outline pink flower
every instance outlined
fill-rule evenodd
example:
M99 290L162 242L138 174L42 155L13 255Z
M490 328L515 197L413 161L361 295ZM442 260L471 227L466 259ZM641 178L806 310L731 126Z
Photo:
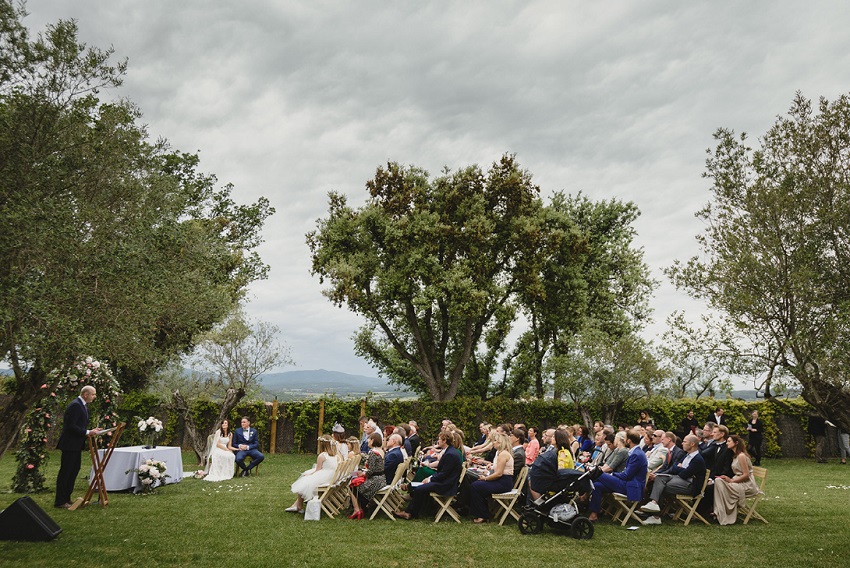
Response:
M47 443L48 439L45 437L44 439L43 437L43 442L46 443Z
M45 416L45 418L50 418L50 414L48 413L46 413Z
M27 428L26 431L28 433L32 432L32 429L31 428Z
M40 388L42 389L46 389L47 388L47 384L42 384Z
M52 391L51 396L54 397L56 396L55 392L53 392Z
M34 464L27 464L27 469L31 470L35 468Z

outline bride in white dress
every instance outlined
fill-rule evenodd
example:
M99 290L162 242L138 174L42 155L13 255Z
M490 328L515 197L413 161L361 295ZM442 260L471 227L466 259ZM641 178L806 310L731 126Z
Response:
M304 513L304 502L314 497L319 486L331 482L339 462L336 441L327 436L321 436L319 440L319 453L316 464L313 468L302 473L300 477L292 484L291 491L297 495L296 501L289 507L284 510L288 512Z
M213 439L213 444L210 455L211 462L207 476L203 479L207 481L223 481L233 478L235 467L235 453L236 449L232 445L232 434L229 429L229 421L225 419L222 423L221 428L215 432Z

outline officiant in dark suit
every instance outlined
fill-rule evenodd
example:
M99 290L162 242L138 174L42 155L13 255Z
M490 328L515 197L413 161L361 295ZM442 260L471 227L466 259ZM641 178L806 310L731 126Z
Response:
M66 407L61 435L57 447L61 452L61 459L60 466L57 476L54 508L71 508L71 497L77 476L81 467L81 454L84 449L86 437L100 432L102 428L88 429L89 417L88 406L96 397L96 390L93 386L87 385L82 388L80 396L76 398Z
M241 419L241 428L235 429L232 443L237 449L235 461L241 470L241 477L248 477L250 474L250 470L255 468L264 460L264 456L259 450L258 434L256 430L250 427L250 422L248 418L244 416ZM246 466L245 461L246 456L251 458L250 465Z

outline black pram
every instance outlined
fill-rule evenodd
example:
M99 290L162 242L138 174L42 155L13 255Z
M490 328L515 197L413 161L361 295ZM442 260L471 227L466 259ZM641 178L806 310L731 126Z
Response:
M520 531L524 534L535 534L541 532L545 520L552 526L569 529L571 536L577 539L591 539L595 528L588 518L579 515L575 497L580 494L589 493L593 490L592 480L599 477L601 470L591 466L585 471L557 468L557 450L552 450L538 457L533 464L529 474L529 488L544 495L536 501L529 499L518 521Z

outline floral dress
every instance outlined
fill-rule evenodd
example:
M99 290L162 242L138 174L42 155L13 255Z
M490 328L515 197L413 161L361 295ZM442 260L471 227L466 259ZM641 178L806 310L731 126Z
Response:
M367 456L366 461L366 481L356 488L356 489L361 506L365 507L372 499L377 492L386 485L386 481L384 473L384 457L374 451L370 451Z

